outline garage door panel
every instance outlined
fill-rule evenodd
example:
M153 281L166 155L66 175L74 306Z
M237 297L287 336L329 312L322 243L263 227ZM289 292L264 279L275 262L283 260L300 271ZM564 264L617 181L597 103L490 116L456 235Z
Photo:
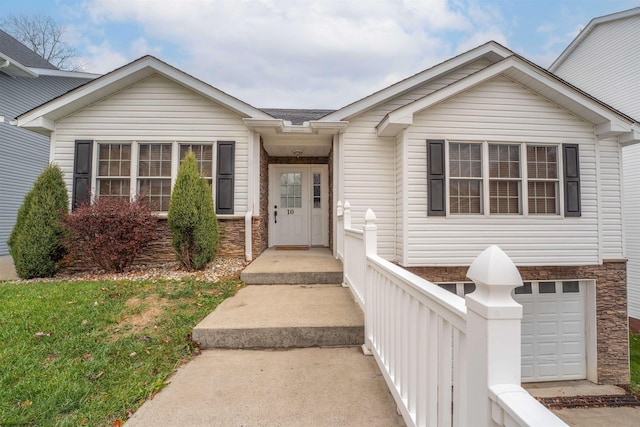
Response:
M559 332L558 324L554 321L555 322L540 322L538 325L538 335L545 336L557 336Z
M545 343L540 343L537 347L538 350L537 353L540 356L551 356L555 357L558 353L558 345L557 343L553 343L543 342Z
M532 294L515 294L513 298L523 306L522 332L521 336L522 368L521 372L523 382L579 379L586 378L585 325L584 316L585 308L584 291L581 284L577 292L565 292L565 288L575 290L575 286L571 287L564 286L566 282L558 282L554 285L550 280L543 283L546 293L540 293L539 283L531 282Z

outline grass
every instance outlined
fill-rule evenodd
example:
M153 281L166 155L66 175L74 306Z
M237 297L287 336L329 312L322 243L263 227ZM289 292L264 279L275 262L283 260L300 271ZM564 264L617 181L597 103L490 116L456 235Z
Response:
M629 338L630 352L630 363L631 383L631 387L632 391L636 394L640 394L640 334L636 335L631 334Z
M167 378L180 363L190 358L195 349L190 337L191 329L221 302L236 292L242 282L230 280L213 284L195 281L128 281L62 282L23 284L0 283L0 426L111 426L118 420L125 420L148 398L165 386Z

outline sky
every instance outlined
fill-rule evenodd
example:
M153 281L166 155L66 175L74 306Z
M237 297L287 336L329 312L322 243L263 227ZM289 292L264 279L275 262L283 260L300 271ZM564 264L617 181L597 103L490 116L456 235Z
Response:
M316 108L337 109L492 39L543 67L548 67L591 19L640 6L640 0L1 0L0 21L7 16L45 14L55 19L65 30L65 41L75 47L88 72L106 73L142 56L150 54L257 108Z

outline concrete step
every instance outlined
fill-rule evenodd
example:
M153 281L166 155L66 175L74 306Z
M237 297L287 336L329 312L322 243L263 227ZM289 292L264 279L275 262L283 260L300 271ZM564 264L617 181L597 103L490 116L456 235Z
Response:
M354 301L349 290L338 285L275 285L271 286L249 286L242 289L233 297L226 300L193 329L192 338L203 348L252 349L271 348L334 347L357 346L364 344L364 320L362 311Z
M341 262L333 257L327 248L312 248L308 250L278 250L271 248L264 252L241 273L241 279L248 285L297 284L331 284L342 283L343 273Z

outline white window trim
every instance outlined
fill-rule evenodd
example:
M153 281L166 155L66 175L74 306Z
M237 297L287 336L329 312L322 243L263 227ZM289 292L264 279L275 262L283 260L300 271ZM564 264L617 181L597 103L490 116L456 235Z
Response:
M97 195L99 152L99 146L106 144L131 144L131 150L130 189L130 200L134 199L138 192L138 174L139 148L141 144L172 144L171 184L171 192L172 192L176 181L180 162L179 159L179 149L180 145L212 145L212 196L215 192L217 167L217 146L218 140L186 140L182 141L174 140L116 140L107 139L103 140L94 140L92 163L91 190L94 199ZM154 212L161 218L166 218L168 214L167 210ZM235 215L224 215L221 217L235 217Z
M562 142L544 142L497 140L472 140L454 138L445 140L445 194L446 218L463 219L467 218L471 219L480 217L489 218L525 218L529 217L542 220L556 220L565 218L564 212L563 157ZM450 144L481 144L482 166L482 175L481 179L482 197L481 214L466 214L450 213L450 179ZM489 162L489 144L494 145L520 145L520 205L521 213L515 214L490 213L490 191ZM557 193L556 198L557 214L529 214L528 193L527 146L539 146L556 147L557 165Z

